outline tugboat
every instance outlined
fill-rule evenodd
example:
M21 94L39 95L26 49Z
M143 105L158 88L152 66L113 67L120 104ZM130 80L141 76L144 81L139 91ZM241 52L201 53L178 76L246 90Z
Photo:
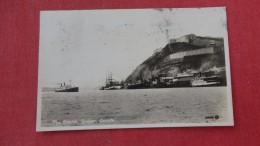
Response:
M66 85L65 83L60 83L60 87L56 88L55 91L56 92L78 92L79 91L79 87L76 87L71 85L71 81L70 80L70 84Z

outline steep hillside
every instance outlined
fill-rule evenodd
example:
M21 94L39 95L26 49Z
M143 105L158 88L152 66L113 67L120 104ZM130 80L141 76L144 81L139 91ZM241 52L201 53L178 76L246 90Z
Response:
M163 73L167 74L168 76L172 76L178 73L182 72L186 69L200 70L204 70L216 66L220 67L225 66L224 53L222 52L209 55L201 55L185 57L184 56L183 60L178 63L174 64L165 64L165 60L169 59L169 55L180 52L183 52L195 50L208 47L220 48L223 47L223 39L221 38L205 37L201 37L193 35L187 35L180 38L179 40L177 39L166 45L161 51L154 54L142 63L127 77L126 81L134 82L138 80L148 80L154 76L158 76L158 74Z

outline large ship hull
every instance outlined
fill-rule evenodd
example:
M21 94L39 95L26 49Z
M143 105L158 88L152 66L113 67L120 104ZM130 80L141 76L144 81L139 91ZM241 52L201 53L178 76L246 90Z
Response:
M218 77L214 76L210 77L208 77L197 79L192 80L191 83L192 87L202 87L215 86L219 86L221 85L220 80Z
M73 88L61 89L55 90L55 92L78 92L79 91L79 87L71 87Z
M144 83L141 83L137 84L129 84L127 87L127 89L141 89L146 88L145 84Z
M122 89L122 87L120 86L109 86L111 87L107 87L102 90L115 90Z
M218 86L221 84L218 82L213 82L209 83L205 83L197 84L192 84L192 87L209 87L214 86Z

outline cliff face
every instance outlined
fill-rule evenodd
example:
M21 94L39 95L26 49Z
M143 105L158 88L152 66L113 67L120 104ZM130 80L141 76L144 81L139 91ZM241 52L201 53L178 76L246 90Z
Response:
M149 80L153 76L157 76L161 73L167 74L169 76L173 76L179 73L183 72L188 69L203 71L210 68L215 67L224 67L225 65L223 46L223 38L203 37L197 36L193 35L188 35L184 36L179 39L171 40L171 43L167 44L161 51L154 54L143 62L127 77L126 81L134 82L138 80ZM170 54L175 54L181 52L187 52L196 50L200 50L202 48L214 48L215 53L209 54L205 54L185 56L180 59L170 59Z

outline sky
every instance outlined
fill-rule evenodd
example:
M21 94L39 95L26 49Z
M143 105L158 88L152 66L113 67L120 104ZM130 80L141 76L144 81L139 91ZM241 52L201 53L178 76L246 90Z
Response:
M194 34L200 36L223 37L227 37L226 22L226 10L223 6L219 8L196 8L162 9L129 9L107 10L78 10L56 11L41 11L40 16L40 35L39 58L39 85L43 87L50 86L57 86L57 83L69 82L70 79L74 85L87 89L97 89L105 84L106 76L108 72L112 72L113 78L119 81L126 79L136 67L153 54L153 51L158 48L162 48L166 46L170 39L177 38L189 34Z

